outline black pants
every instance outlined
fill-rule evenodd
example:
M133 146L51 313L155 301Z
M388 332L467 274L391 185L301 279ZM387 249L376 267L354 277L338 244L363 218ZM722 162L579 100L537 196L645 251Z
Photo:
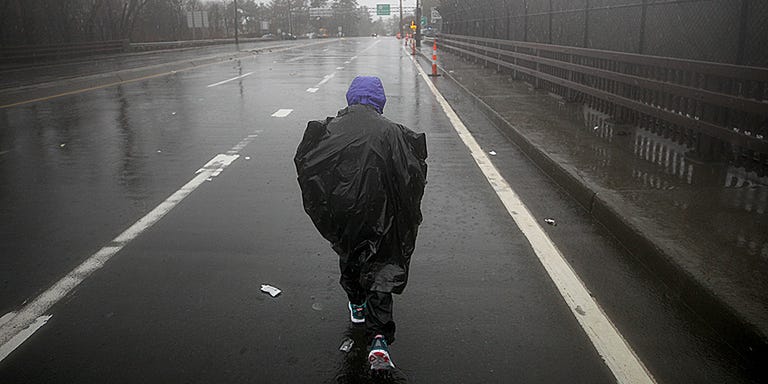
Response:
M360 283L360 269L355 265L341 263L341 274L340 283L347 295L350 302L358 305L366 303L365 316L366 335L369 339L380 334L384 336L388 344L393 344L395 337L395 323L393 319L393 302L392 293L388 292L380 292L367 290L362 287Z

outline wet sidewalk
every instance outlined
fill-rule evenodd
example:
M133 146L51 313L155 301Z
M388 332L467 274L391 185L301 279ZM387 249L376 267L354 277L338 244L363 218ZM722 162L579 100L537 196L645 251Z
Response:
M598 219L640 260L663 279L673 293L680 296L741 352L753 356L764 356L768 327L768 171L746 161L700 162L689 157L692 148L643 127L617 124L606 113L582 104L568 103L520 81L514 81L509 73L501 73L442 51L439 60L442 75L457 82L500 130ZM425 44L421 54L431 54L431 47Z

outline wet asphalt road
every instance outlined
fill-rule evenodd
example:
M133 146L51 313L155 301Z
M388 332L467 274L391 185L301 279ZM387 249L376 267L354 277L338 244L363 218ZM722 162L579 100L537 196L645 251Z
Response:
M533 253L527 240L514 224L396 39L344 39L225 63L172 75L0 110L0 210L0 315L15 311L105 245L194 177L197 169L250 136L252 140L221 175L204 184L48 311L52 319L0 364L0 383L87 382L366 382L365 343L359 330L349 325L345 296L338 284L337 259L303 211L292 158L307 121L330 116L345 105L344 94L354 75L381 76L388 98L384 116L427 134L429 174L423 204L424 217L405 294L394 297L398 339L391 349L400 381L423 383L610 383L615 381ZM659 382L757 382L739 358L650 275L632 261L615 241L470 107L454 87L442 81L441 89L485 150L498 152L493 161L537 217L556 217L559 226L545 228ZM284 291L275 299L258 291L265 282ZM357 341L350 355L337 350L347 335ZM279 109L293 109L286 117L271 117ZM245 77L216 86L208 85L251 73Z
M108 55L81 59L71 59L64 63L47 64L41 63L31 66L3 69L3 75L0 79L0 89L29 86L33 84L37 84L92 75L140 68L167 63L171 61L193 60L211 56L235 52L234 44L224 44L198 47L114 55ZM256 50L299 45L306 44L306 41L276 41L272 40L258 41L250 40L239 45L239 49L244 52Z

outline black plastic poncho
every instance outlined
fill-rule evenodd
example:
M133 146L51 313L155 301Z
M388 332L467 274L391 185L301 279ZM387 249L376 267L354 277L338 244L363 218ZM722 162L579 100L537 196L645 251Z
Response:
M410 259L414 249L419 225L422 220L420 204L426 182L427 166L425 160L427 156L425 135L416 133L403 126L390 121L378 113L375 106L356 104L341 110L335 118L309 122L294 159L305 210L323 237L331 242L333 248L339 256L342 271L347 270L350 263L354 263L354 269L360 271L360 282L363 288L374 291L401 293L406 286Z

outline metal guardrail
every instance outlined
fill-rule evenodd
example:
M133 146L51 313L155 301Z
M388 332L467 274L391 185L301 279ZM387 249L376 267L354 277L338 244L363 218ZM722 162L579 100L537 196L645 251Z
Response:
M584 102L597 109L612 116L620 123L637 124L691 146L700 158L713 158L726 154L749 157L768 165L768 68L751 67L564 46L445 34L440 34L438 41L439 45L460 55L510 70L515 78L524 80L570 101Z
M235 44L236 40L233 38L227 38L225 39L206 39L194 40L172 41L151 42L139 43L129 43L131 53L132 52L140 52L169 49L192 48L215 45L231 44ZM266 40L258 38L239 38L239 44L255 42L265 42L280 41L278 40Z
M129 45L128 40L113 40L109 41L103 41L49 45L5 46L7 47L0 47L0 63L29 63L58 60L76 57L90 56L94 55L119 53L128 51Z

